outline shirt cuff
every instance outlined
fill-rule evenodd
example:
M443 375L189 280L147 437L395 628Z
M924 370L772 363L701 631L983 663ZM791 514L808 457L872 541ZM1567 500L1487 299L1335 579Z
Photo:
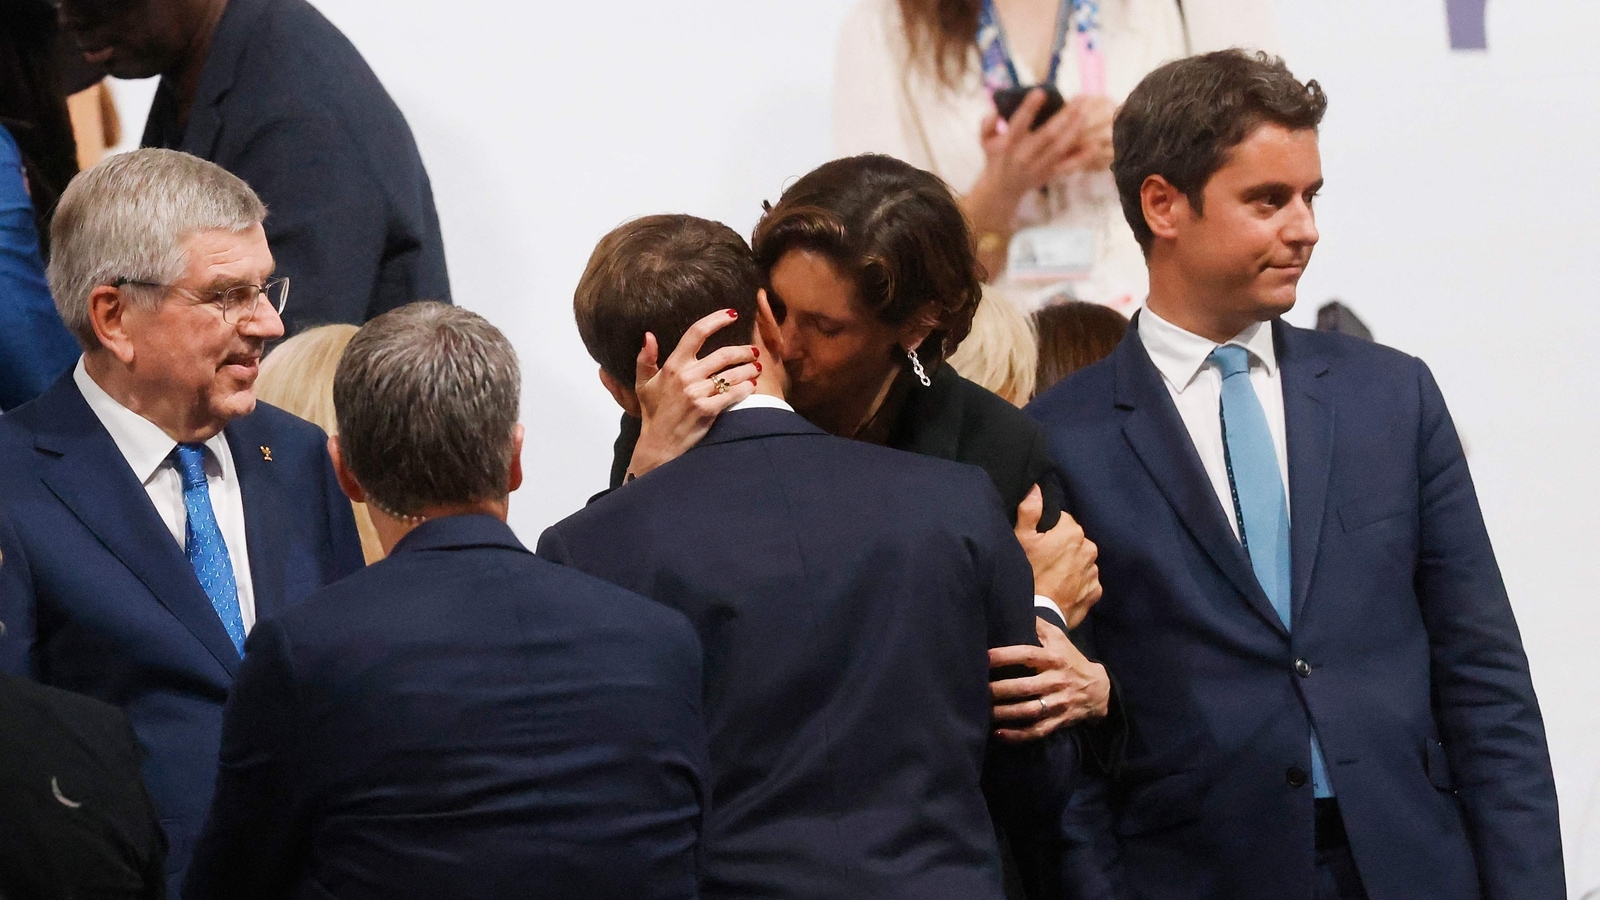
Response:
M1036 594L1034 597L1034 607L1051 611L1064 623L1066 619L1059 605L1050 597Z

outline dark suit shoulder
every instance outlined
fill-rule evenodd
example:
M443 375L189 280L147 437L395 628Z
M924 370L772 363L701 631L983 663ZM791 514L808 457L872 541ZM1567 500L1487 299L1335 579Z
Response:
M639 632L650 644L687 645L698 655L698 641L686 618L679 613L632 592L573 569L551 563L524 550L503 546L394 554L316 592L304 602L276 617L290 639L316 641L317 636L369 624L385 630L406 610L482 601L475 591L488 581L504 600L536 606L541 615L560 617L610 631Z

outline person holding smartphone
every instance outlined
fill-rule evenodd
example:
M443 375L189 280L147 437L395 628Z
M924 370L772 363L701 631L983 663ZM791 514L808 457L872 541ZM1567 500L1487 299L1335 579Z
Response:
M1029 310L1061 294L1131 312L1146 293L1147 278L1140 251L1121 214L1111 173L1111 121L1121 101L1142 77L1167 59L1237 45L1275 50L1277 25L1270 0L861 0L842 27L836 59L833 116L835 149L840 156L874 151L898 157L944 178L959 194L971 224L980 261L1003 296Z

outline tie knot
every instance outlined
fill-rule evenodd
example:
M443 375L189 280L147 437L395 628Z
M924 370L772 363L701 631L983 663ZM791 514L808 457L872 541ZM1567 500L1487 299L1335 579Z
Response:
M1223 379L1240 374L1247 374L1249 370L1249 351L1243 347L1235 345L1224 345L1218 347L1210 354L1210 358L1219 370Z
M179 443L174 450L174 458L185 488L189 490L206 484L206 476L204 470L204 453L205 449L203 444L189 444Z

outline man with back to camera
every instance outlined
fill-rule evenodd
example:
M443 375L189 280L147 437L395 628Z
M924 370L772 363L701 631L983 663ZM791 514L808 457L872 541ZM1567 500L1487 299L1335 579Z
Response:
M295 280L299 299L284 322L290 335L312 325L339 322L358 324L396 306L422 299L449 301L450 294L442 242L429 180L406 120L355 47L306 0L60 0L60 20L89 60L119 78L162 77L142 138L142 146L178 149L213 161L247 181L272 211L265 228L280 273Z
M227 710L215 803L185 891L190 900L308 897L690 900L695 897L695 849L705 792L699 643L683 615L596 579L540 560L522 546L505 523L510 493L520 485L523 429L517 422L521 379L515 353L504 335L475 313L442 304L418 303L384 314L358 331L340 360L333 388L339 428L330 445L341 483L351 500L367 503L387 557L256 629Z
M1359 339L1298 329L1282 323L1318 238L1312 202L1323 184L1317 130L1327 102L1317 82L1297 82L1280 60L1229 50L1168 63L1141 82L1116 119L1114 170L1127 217L1144 248L1152 281L1148 301L1113 356L1067 379L1030 405L1065 473L1069 508L1097 543L1107 597L1086 619L1104 663L1116 674L1130 728L1125 758L1101 805L1086 805L1074 827L1110 827L1118 837L1122 875L1134 897L1235 900L1361 898L1538 900L1565 896L1556 799L1542 722L1521 642L1452 421L1430 372L1420 360Z
M706 348L704 397L755 371L755 393L722 413L703 440L686 454L606 495L543 533L538 553L683 610L698 629L705 656L705 712L711 747L711 806L704 829L701 892L707 898L1001 898L996 837L980 784L987 743L1007 833L1055 835L1061 802L1076 776L1076 746L1067 730L1028 745L990 743L989 647L1035 643L1033 574L988 476L980 469L830 436L798 416L784 401L783 366L761 367L761 359L781 359L782 339L747 244L727 226L687 216L650 216L621 226L599 242L575 293L579 330L619 405L638 412L632 385L638 349L652 333L665 357L681 343ZM736 320L707 341L707 318L727 314Z
M143 772L169 845L166 867L170 894L175 895L211 795L224 702L239 665L243 641L254 622L296 603L320 587L361 567L363 560L350 506L339 489L320 428L255 400L253 390L263 347L280 336L288 283L272 277L274 262L261 225L265 210L249 186L214 164L171 150L141 150L111 158L73 179L55 213L49 277L60 317L85 350L79 362L36 399L0 416L0 502L14 524L24 553L7 563L31 590L0 595L0 668L122 707L147 753Z

